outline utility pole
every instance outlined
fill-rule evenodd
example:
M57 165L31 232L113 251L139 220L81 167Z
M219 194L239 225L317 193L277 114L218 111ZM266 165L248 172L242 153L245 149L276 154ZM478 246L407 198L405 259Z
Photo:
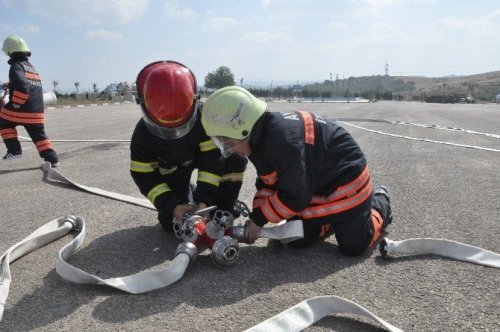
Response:
M336 74L336 82L337 96L339 95L339 83L338 74Z

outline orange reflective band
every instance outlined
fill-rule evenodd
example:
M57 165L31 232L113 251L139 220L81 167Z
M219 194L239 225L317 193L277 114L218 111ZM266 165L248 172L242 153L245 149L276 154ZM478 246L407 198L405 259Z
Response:
M44 113L35 113L19 112L8 110L4 108L0 114L0 118L16 123L25 124L44 124Z
M22 105L26 102L26 100L18 98L14 96L12 98L12 102L17 104Z
M294 211L289 208L280 200L278 196L278 192L277 192L269 198L270 201L275 210L282 218L283 219L287 219L297 214L298 213Z
M36 80L40 81L41 79L39 75L40 74L27 72L25 73L25 77L32 80Z
M9 139L13 139L13 138L17 139L18 137L17 130L12 128L10 128L6 129L0 130L0 136L1 136L3 140Z
M45 151L45 150L52 149L52 146L53 148L51 141L48 139L44 139L46 140L39 141L35 143L36 147L39 153L40 152Z
M372 194L372 184L370 179L365 187L360 191L354 195L345 199L336 201L321 205L313 206L305 209L301 214L304 219L309 219L323 217L330 215L337 214L348 210L360 205L370 198Z
M313 145L315 141L315 136L314 119L311 113L300 111L299 112L303 118L304 124L304 135L305 143L307 144L311 144Z
M265 198L270 196L274 194L275 192L275 191L270 189L264 188L260 190L254 195L254 198Z
M372 223L373 233L371 241L369 245L369 247L373 247L376 243L381 233L383 224L383 219L377 210L373 209L371 210L372 216Z
M277 183L278 179L276 171L273 171L272 173L265 175L259 175L259 178L267 185L275 185L273 184Z
M370 179L370 173L367 165L361 173L357 178L350 182L344 185L337 188L333 193L326 197L317 195L313 196L312 201L311 199L311 204L318 205L336 201L345 197L349 197L357 193L360 188L366 183L366 181Z
M16 91L13 92L13 96L15 96L21 99L27 100L29 96L28 94L21 92L16 90Z
M260 208L264 202L264 199L260 198L256 198L258 199L254 199L252 203L252 207L253 209Z
M264 203L262 204L260 208L267 221L273 223L277 223L281 221L282 219L274 210L270 203L269 199L265 199Z

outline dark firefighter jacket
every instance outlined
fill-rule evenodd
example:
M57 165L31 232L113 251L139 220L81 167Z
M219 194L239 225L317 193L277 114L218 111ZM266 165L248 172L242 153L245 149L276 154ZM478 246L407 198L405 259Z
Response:
M214 202L223 170L223 160L220 151L206 134L202 127L200 119L200 112L197 112L197 121L189 133L179 139L171 140L160 139L149 131L142 119L137 124L131 139L131 174L141 193L153 203L159 212L170 213L176 205L187 203L185 193L175 192L168 184L175 184L176 179L180 179L179 173L183 173L185 178L186 171L191 174L194 168L198 168L197 186L193 196L195 202L202 202L210 206ZM183 189L187 191L188 180Z
M27 56L21 54L17 54L8 61L10 65L9 76L9 101L4 107L0 115L4 119L15 123L24 124L44 124L44 118L43 91L40 77L38 73L28 60Z
M292 112L288 113L266 112L254 126L250 142L252 153L249 158L254 165L258 176L256 182L257 192L254 198L253 209L250 217L256 224L261 226L268 222L277 222L295 217L306 219L319 218L344 211L359 204L371 195L371 187L366 160L363 153L358 145L346 130L332 122L308 112Z

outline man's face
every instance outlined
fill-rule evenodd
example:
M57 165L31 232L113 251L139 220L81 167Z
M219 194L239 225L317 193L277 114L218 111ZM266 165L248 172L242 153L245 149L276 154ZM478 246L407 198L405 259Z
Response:
M223 143L224 149L224 150L230 154L235 153L241 156L246 157L250 156L252 152L249 141L249 138L243 139L242 140L225 137L220 137L220 141Z

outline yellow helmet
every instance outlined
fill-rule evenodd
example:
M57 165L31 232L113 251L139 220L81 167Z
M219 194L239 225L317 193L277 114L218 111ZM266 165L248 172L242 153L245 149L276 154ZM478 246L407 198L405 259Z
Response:
M236 86L230 86L215 91L206 101L203 107L201 121L204 128L208 136L214 137L218 136L227 137L235 139L243 139L248 138L254 125L267 109L267 104L254 96L244 88Z
M11 35L4 40L2 49L4 53L8 56L11 56L11 54L17 52L21 52L28 53L28 55L31 55L31 53L26 42L20 37L19 36Z

